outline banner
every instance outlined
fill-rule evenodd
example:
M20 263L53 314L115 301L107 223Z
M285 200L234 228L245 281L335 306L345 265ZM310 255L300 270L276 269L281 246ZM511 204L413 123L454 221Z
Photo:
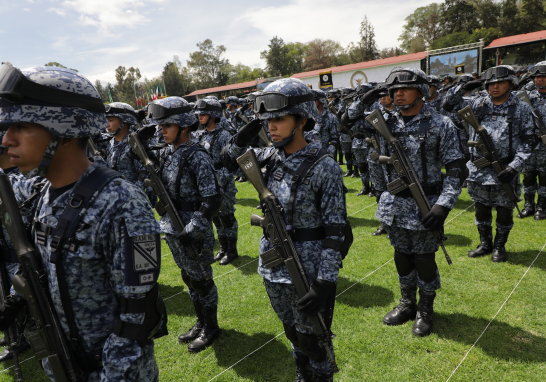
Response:
M455 75L460 75L465 74L465 64L459 64L461 65L457 65L453 68L455 68Z
M322 90L326 91L332 89L333 89L333 85L332 74L331 70L327 71L321 72L319 74L319 88Z

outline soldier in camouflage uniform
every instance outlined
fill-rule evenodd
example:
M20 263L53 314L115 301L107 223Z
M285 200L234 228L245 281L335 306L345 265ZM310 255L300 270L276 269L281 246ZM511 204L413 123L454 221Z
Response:
M161 151L160 176L185 225L184 231L179 234L169 216L165 214L161 217L160 224L172 253L175 262L181 270L182 279L187 286L197 317L195 325L187 332L179 336L179 343L189 343L188 352L199 352L210 346L220 333L217 320L218 293L213 278L212 265L213 261L214 234L211 220L221 206L221 187L218 181L213 162L205 150L199 145L198 140L191 138L191 131L197 130L197 121L193 111L182 97L168 97L153 102L149 108L154 122L159 125L168 146ZM189 246L195 254L190 253Z
M35 89L19 94L17 89L0 89L4 94L0 102L0 128L8 129L2 143L9 148L12 161L28 178L44 174L50 182L42 191L36 208L32 236L48 277L48 289L74 359L82 371L78 377L79 381L124 380L157 381L159 374L154 355L153 328L160 322L162 314L157 303L160 299L157 284L161 260L159 237L160 229L144 193L117 173L107 169L105 162L98 156L91 163L86 156L87 138L104 130L107 124L100 95L86 78L68 69L53 67L38 67L21 72L5 63L0 71L4 76L16 78ZM62 235L61 241L53 240L53 235L59 235L57 227L65 209L74 208L74 200L83 200L96 181L104 185L82 214L76 229L72 219L67 222L65 233L77 229L73 235L66 238ZM34 180L14 176L11 180L17 200L24 201L33 190ZM48 359L42 359L42 366L52 381L53 376ZM7 314L4 306L0 319L1 326ZM128 306L132 313L121 312L122 306ZM12 291L11 299L16 300L21 297ZM66 92L70 96L58 97L59 91ZM146 247L146 259L140 252ZM19 96L13 101L10 94Z
M440 85L440 79L436 76L430 75L426 77L430 85L430 94L431 94L429 98L424 98L424 102L429 106L435 109L439 113L441 113L443 101L444 101L444 96L438 92Z
M316 119L314 130L318 132L323 146L325 148L333 155L335 152L335 147L338 143L339 139L339 130L337 117L330 112L327 107L328 103L325 92L321 90L312 90L318 112L319 113Z
M391 131L407 149L407 154L416 172L423 189L432 208L426 216L422 216L418 207L408 188L394 195L387 191L383 192L379 201L376 216L385 226L388 232L391 244L395 248L394 259L398 273L402 298L399 305L386 315L382 321L387 325L400 325L414 318L413 334L417 336L426 336L431 333L433 324L433 304L437 291L441 286L439 273L435 258L439 243L430 230L442 227L449 212L455 205L461 192L462 155L455 127L449 119L423 103L422 97L429 97L429 87L425 73L418 69L407 68L393 71L386 80L390 95L397 108L391 115L387 122ZM374 179L383 183L378 189L388 190L386 184L395 181L398 177L393 168L380 165L381 173L374 175ZM391 156L382 137L380 141L381 155ZM417 288L419 288L419 304L416 303ZM447 171L445 177L441 170L444 165Z
M293 241L311 288L309 293L300 300L284 263L266 270L260 259L258 273L264 277L264 284L274 310L283 323L287 338L291 341L296 365L296 381L333 381L332 370L323 347L314 333L307 314L315 314L327 305L327 301L335 296L335 287L342 262L340 252L322 241L327 237L339 242L345 240L341 228L345 225L346 217L345 191L341 169L331 156L321 151L321 143L313 141L307 145L301 130L311 128L318 113L310 89L298 79L288 78L270 83L255 103L261 120L268 120L274 147L254 150L261 166L267 164L266 181L268 189L278 198L285 211L285 220L292 223L294 228ZM223 155L225 161L232 165L237 157L244 153L247 145L259 131L250 124L239 132L234 143L228 145ZM317 155L318 159L309 170L309 182L297 188L293 210L287 206L290 195L292 175L304 161ZM270 105L267 99L269 93L286 95L288 104L285 108L279 109ZM273 246L263 235L260 241L260 254L270 250ZM303 98L292 102L292 96ZM334 231L326 234L326 229Z
M532 153L531 144L533 140L533 122L531 116L531 107L519 100L515 93L510 92L519 84L514 71L510 66L503 65L486 70L484 74L485 86L489 93L489 97L479 97L473 101L472 108L479 122L488 132L505 169L497 175L491 166L479 168L472 162L482 158L482 153L476 148L471 149L471 160L466 164L469 170L468 185L468 193L475 203L476 223L480 237L480 243L477 249L470 251L469 257L477 257L492 253L492 262L506 262L506 252L505 245L513 225L513 211L515 206L500 183L510 183L520 197L520 180L519 173ZM474 87L482 86L480 79L466 83L456 92L446 98L446 104L455 105L460 103L464 94ZM494 242L492 231L492 207L497 209L496 232ZM472 142L478 139L473 130L470 135Z
M130 148L129 141L129 136L134 126L138 125L138 117L136 111L128 104L120 102L114 102L106 106L106 116L108 123L108 131L112 137L108 145L105 159L109 167L121 173L131 182L139 188L144 188L143 182L146 176L146 171L139 159Z
M238 257L237 245L238 229L238 223L234 215L237 189L232 174L224 167L220 157L221 150L225 147L231 138L231 135L219 124L221 116L221 106L218 101L210 100L201 100L197 102L196 113L198 116L200 125L204 127L204 129L197 131L194 136L205 149L207 151L213 162L214 167L218 173L223 191L222 205L218 214L212 218L217 230L220 249L213 259L221 265L226 265Z
M546 147L540 138L536 137L533 151L531 156L525 163L523 170L523 189L525 201L525 206L521 213L518 217L523 218L534 215L534 220L541 220L546 219ZM542 61L535 65L531 70L531 74L536 90L531 91L529 95L533 108L537 111L537 115L546 123L546 61ZM535 211L535 194L538 193L538 198Z
M338 120L338 141L336 145L336 155L334 155L334 159L340 164L340 166L344 164L343 159L343 155L339 141L341 132L339 124L339 117L337 117L337 109L340 99L339 91L337 89L327 90L326 94L328 101L328 108L330 112L336 116Z
M355 164L354 157L352 151L352 137L347 130L342 129L341 127L340 142L341 149L344 155L347 166L347 171L344 175L344 177L355 177L359 176L358 168ZM355 95L354 89L350 88L342 88L341 94L342 102L339 102L337 108L338 112L337 115L340 119L348 108L351 104ZM340 120L340 127L344 123Z

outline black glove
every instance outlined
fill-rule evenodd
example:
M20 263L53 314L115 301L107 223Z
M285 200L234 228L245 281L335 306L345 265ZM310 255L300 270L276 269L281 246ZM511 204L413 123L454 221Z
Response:
M438 204L434 204L428 214L421 220L423 224L426 229L438 228L442 228L445 220L451 210Z
M508 166L506 168L497 175L498 179L501 183L508 183L514 179L517 175L519 173L514 169Z
M187 232L185 228L184 228L183 232L178 235L178 238L181 245L185 247L190 245L193 241L193 240Z
M384 89L377 88L371 90L360 96L360 102L363 104L368 105L366 104L371 104L379 99L379 93L381 93Z
M477 79L479 80L470 81L464 84L461 88L467 91L471 91L479 87L483 84L484 80L485 79Z
M263 125L260 119L256 118L241 128L237 134L235 138L235 144L239 147L246 147L251 141L257 137L259 132Z
M332 282L324 280L318 279L310 286L309 292L305 296L298 300L298 309L303 313L310 315L316 314L323 308L326 301L330 292L334 289L336 284Z
M247 110L250 106L250 104L246 104L241 108L241 112L243 112Z
M144 120L146 117L146 110L142 109L137 111L137 118L139 122Z
M21 296L17 296L9 295L5 300L4 304L0 310L0 331L6 331L10 325L14 323L16 319L19 314L26 306L26 302Z
M141 140L145 141L151 138L155 135L156 131L156 126L154 125L149 125L144 127L143 127L136 132L138 136Z

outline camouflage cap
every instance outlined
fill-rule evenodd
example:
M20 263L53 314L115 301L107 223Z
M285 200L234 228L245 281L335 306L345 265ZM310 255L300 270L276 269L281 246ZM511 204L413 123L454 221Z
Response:
M531 77L533 77L546 76L546 68L539 70L538 71L539 67L546 67L546 61L541 61L534 65L532 69L531 67Z
M218 98L216 96L210 95L206 97L203 99L208 99L218 101Z
M198 115L208 115L213 118L221 118L222 116L222 107L219 101L209 98L210 99L206 98L197 102L197 107L195 110L195 114ZM202 103L219 108L221 110L209 110L208 111L206 107L203 107Z
M225 99L226 104L238 105L239 104L239 100L238 97L234 96L230 96Z
M426 77L431 86L435 86L437 87L439 86L441 82L440 78L434 75L430 75Z
M487 69L483 74L485 80L484 85L487 90L489 84L497 82L510 81L514 88L518 86L519 81L512 66L506 65L500 65L495 67ZM490 73L497 70L497 68L505 68L508 74L501 76L496 76L498 75L493 76L488 79L487 78Z
M430 86L428 83L426 74L422 70L414 68L404 68L402 69L393 70L389 75L387 79L395 77L401 73L406 72L410 72L414 74L419 78L412 82L401 82L395 79L392 83L389 84L389 81L386 81L388 86L390 98L394 100L394 93L396 89L403 88L415 88L419 90L422 94L426 98L430 97Z
M39 124L54 135L65 138L74 138L91 136L105 131L108 126L104 112L91 111L77 107L70 107L59 104L44 102L25 97L22 101L16 103L0 98L0 129L7 130L11 124L22 122ZM23 75L29 80L45 87L49 87L101 100L98 92L89 80L80 74L68 69L56 67L36 67L22 70Z
M112 116L117 117L121 119L123 124L135 125L139 124L136 116L136 112L132 106L126 103L120 102L114 102L106 105L106 117ZM126 113L122 112L120 109L128 110Z
M159 119L150 119L150 123L158 125L165 124L175 124L181 127L186 127L195 124L197 120L193 111L185 112L184 113L171 115L165 118ZM172 96L161 99L153 101L151 104L156 104L161 106L167 109L172 109L190 105L185 99L176 96Z
M262 96L270 92L274 92L281 93L287 96L296 96L308 94L312 94L311 89L299 79L291 78L282 78L268 85L264 90ZM314 119L318 116L318 111L314 101L307 101L294 105L289 106L281 110L268 112L259 113L259 118L262 120L266 120L287 115L295 114L305 118Z
M311 89L312 92L315 100L319 100L323 105L327 105L328 103L328 101L326 97L326 93L322 90L321 89L315 90L316 89Z

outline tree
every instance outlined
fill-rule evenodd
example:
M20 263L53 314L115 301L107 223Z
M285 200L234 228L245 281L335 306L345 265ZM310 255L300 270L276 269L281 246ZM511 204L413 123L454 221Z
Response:
M326 40L316 39L308 43L309 48L305 57L305 70L308 71L328 68L332 66L332 61L331 46Z
M528 33L543 30L546 19L546 12L542 0L523 0L521 11L521 16L523 29L522 33Z
M468 0L468 2L474 7L477 18L482 28L493 28L498 27L498 22L501 15L502 5L492 0Z
M68 68L65 66L57 62L50 62L43 65L46 66L55 67L66 68L75 72L78 72L78 70L70 68Z
M298 42L294 43L287 43L285 46L287 51L286 58L286 65L287 71L286 75L291 75L295 73L299 73L304 71L305 58L310 45Z
M375 35L374 28L368 20L366 15L361 23L359 33L360 37L360 41L356 43L351 43L347 46L346 51L350 59L351 63L363 62L377 59L379 57L379 53L375 39Z
M444 32L444 23L442 22L441 11L442 9L440 4L436 3L432 3L424 7L419 7L405 19L405 23L403 27L403 32L398 39L401 43L401 48L410 52L410 53L414 53L425 50L420 48L424 45L427 47L435 40L441 37ZM414 47L412 50L412 43L415 39L419 39L418 43L414 43Z
M397 56L406 54L407 53L400 48L398 47L392 47L390 48L386 48L382 49L379 53L380 58L384 58L395 57Z
M108 88L112 88L112 85L108 82L105 88L101 83L100 80L96 80L95 83L95 87L97 90L100 96L103 103L109 103L110 101L107 90ZM50 66L52 65L47 65Z
M239 62L235 65L229 65L224 68L228 73L229 77L228 84L234 84L238 83L251 81L255 80L259 78L267 77L267 73L263 70L259 68L252 69L249 67Z
M507 36L519 34L522 26L521 22L522 24L520 12L515 0L504 0L502 4L502 16L499 21L499 28L503 31L503 36Z
M441 23L445 26L447 34L472 31L480 26L475 7L469 2L465 0L446 0L442 7L441 16Z
M198 51L190 53L190 60L187 60L188 67L191 72L196 87L200 89L221 86L226 84L228 80L228 75L222 71L222 68L229 65L229 60L221 57L227 49L222 45L214 46L210 39L207 39L202 42L196 44L199 49Z
M169 96L183 96L188 93L190 82L189 76L187 74L187 69L182 67L179 58L175 55L172 61L167 62L162 72L162 80L165 86L165 90Z
M124 102L129 104L134 107L136 107L135 96L135 83L141 78L140 69L131 67L127 69L123 66L119 66L115 71L116 83L114 87L111 91L112 97L115 102Z
M275 36L270 40L269 49L260 53L260 58L266 60L266 70L273 76L277 76L279 75L284 76L289 74L289 65L287 59L288 49L282 39Z

